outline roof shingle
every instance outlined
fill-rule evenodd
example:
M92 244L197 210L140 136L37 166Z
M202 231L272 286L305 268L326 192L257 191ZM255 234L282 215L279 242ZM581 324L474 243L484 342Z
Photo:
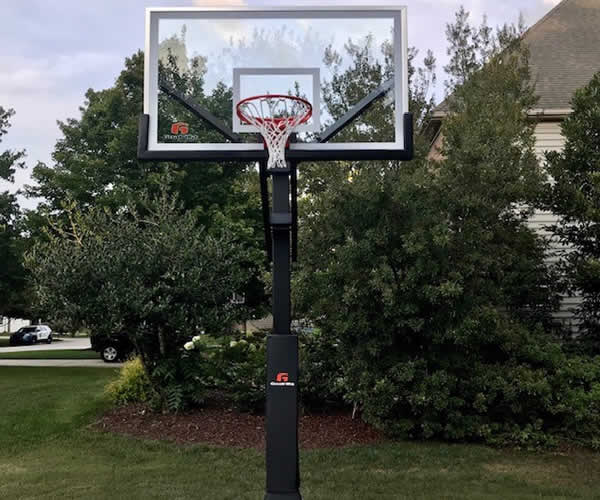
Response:
M575 90L588 84L594 74L600 70L600 0L564 0L524 34L524 41L530 49L530 64L537 91L540 98L538 107L544 109L570 109L570 102Z
M533 80L536 84L536 91L539 97L538 108L545 110L570 110L570 102L575 91L588 84L591 79L600 69L600 0L563 0L524 34L523 39L530 52L530 66ZM447 110L447 103L445 99L436 109L436 116L442 116Z

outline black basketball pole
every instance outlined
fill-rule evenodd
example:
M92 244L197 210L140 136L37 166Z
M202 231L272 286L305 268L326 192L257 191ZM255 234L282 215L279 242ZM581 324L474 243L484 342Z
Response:
M291 273L290 252L291 248L290 239L293 220L290 205L290 178L295 165L287 165L293 168L272 169L268 171L272 178L272 210L270 220L272 233L273 277L273 332L267 339L266 468L266 491L265 500L301 500L299 489L298 410L298 337L291 332L291 310L290 283Z

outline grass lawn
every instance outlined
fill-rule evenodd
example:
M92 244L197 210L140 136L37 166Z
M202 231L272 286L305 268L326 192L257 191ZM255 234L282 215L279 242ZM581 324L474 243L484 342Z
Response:
M91 349L81 350L76 350L63 349L59 350L38 350L18 352L0 352L0 359L99 359L99 354Z
M164 499L255 500L263 498L264 457L255 450L233 450L202 446L179 447L168 443L149 442L92 431L87 426L106 405L102 395L103 387L115 374L114 370L87 368L32 368L0 367L0 475L0 498L14 499L71 498L102 499ZM410 443L401 442L376 446L305 452L301 453L302 491L305 500L436 499L600 499L600 455L582 452L571 455L502 451L479 446Z

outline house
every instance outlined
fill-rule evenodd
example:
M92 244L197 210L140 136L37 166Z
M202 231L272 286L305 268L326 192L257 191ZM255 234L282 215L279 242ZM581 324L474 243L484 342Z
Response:
M17 330L22 327L30 325L32 323L28 320L16 319L0 316L0 334L9 334Z
M531 119L535 121L536 152L541 162L545 151L561 150L565 142L561 132L561 122L572 112L570 102L575 90L588 84L591 79L600 69L600 0L564 0L524 34L523 39L530 52L530 63L533 80L536 84L536 91L539 97L538 107L530 112ZM443 102L435 111L431 126L432 134L432 146L430 156L434 158L439 157L439 149L443 139L440 132L441 122L445 114L445 107ZM565 297L555 317L566 326L576 329L572 311L578 303L578 297ZM550 233L544 228L556 222L557 218L553 213L537 211L530 220L529 225L541 234L549 237ZM557 244L553 244L549 260L554 262L557 258L557 252L562 248Z

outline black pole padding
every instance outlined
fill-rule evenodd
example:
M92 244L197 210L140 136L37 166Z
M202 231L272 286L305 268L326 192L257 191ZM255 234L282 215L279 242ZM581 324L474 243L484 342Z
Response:
M298 340L296 335L288 335L274 334L267 337L267 396L266 419L267 424L266 443L266 458L267 480L265 500L281 499L300 499L299 487L298 442Z
M273 256L273 285L272 289L273 321L273 333L267 337L266 426L266 489L265 500L301 500L299 489L300 482L299 467L298 432L298 337L291 332L291 296L290 291L291 265L290 258L291 232L293 220L290 202L291 179L293 168L267 170L272 177L272 211L270 219L272 234Z

